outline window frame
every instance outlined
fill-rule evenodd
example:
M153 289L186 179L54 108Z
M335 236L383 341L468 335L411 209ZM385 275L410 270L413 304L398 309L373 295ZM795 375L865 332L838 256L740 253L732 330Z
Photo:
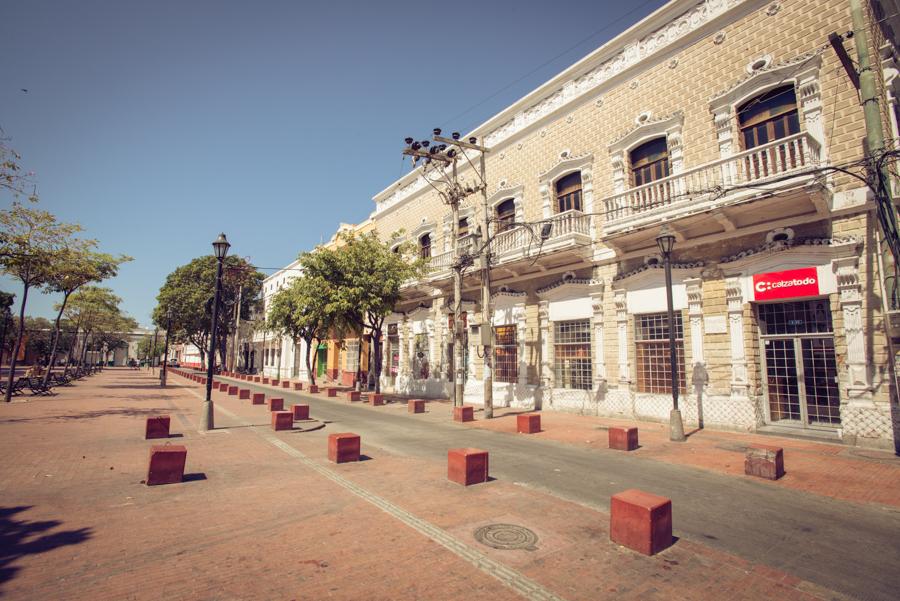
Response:
M591 318L578 319L553 322L553 360L554 388L560 388L576 390L593 390L594 354ZM561 358L578 364L574 366L570 365L563 366L560 355L568 355ZM575 339L566 340L569 334ZM579 356L586 351L587 356ZM564 349L567 353L560 353ZM570 355L569 351L576 351Z
M635 314L634 319L635 367L636 371L635 391L640 393L657 394L672 394L671 385L671 369L669 361L669 343L668 316L667 312L653 312L655 313ZM676 325L676 354L679 394L686 394L686 361L684 339L684 319L681 311L677 309L674 313ZM659 337L645 337L649 330L659 330ZM642 320L654 320L654 323L641 324Z
M573 211L583 212L584 203L583 194L583 182L581 169L562 176L556 180L554 184L555 200L555 208L557 214ZM577 184L572 183L577 176Z
M493 325L493 381L500 383L518 383L518 326L514 324Z
M433 242L431 239L431 233L429 232L420 236L418 240L419 244L419 257L423 259L428 259L432 257L432 250ZM427 240L427 245L422 243Z
M665 178L671 175L671 163L667 137L663 135L642 142L629 151L630 176L632 187L639 187ZM652 154L646 151L653 145L661 143L665 149L664 153ZM642 156L635 160L636 154L647 152L646 156Z

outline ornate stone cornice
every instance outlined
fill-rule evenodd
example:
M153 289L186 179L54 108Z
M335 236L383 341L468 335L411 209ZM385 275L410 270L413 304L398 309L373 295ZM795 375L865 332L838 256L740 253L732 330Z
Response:
M718 263L723 264L731 263L752 256L765 253L771 253L778 252L805 246L810 247L823 246L828 247L860 244L860 240L852 236L847 237L819 238L806 238L791 240L782 240L770 242L721 259Z
M628 272L616 275L613 279L613 281L620 281L649 270L663 270L665 265L661 264L644 264ZM685 270L701 268L705 266L705 262L701 261L694 262L672 263L671 265L672 269L681 269Z
M621 146L630 144L629 142L641 136L641 131L650 131L662 133L669 129L680 125L683 121L683 111L676 111L670 114L658 117L652 117L644 121L635 124L619 136L609 145L610 149L614 149Z
M785 71L789 71L793 68L798 68L808 63L813 63L811 67L818 68L820 61L818 57L822 52L820 48L791 58L776 62L749 73L731 83L727 88L723 89L712 96L709 102L714 105L722 104L723 100L740 88L745 87L757 80L764 80L770 78L771 74L777 73L782 80L790 78L781 77Z
M539 295L544 294L559 287L567 285L594 286L602 285L603 281L599 280L582 278L573 278L569 279L564 279L544 287L540 288L535 292Z

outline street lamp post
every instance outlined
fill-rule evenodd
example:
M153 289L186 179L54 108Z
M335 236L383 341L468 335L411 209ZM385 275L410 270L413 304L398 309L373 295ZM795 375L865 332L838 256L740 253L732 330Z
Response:
M676 337L672 291L671 262L671 255L675 242L675 237L665 223L661 229L656 241L663 257L664 262L667 310L671 388L673 401L673 407L670 413L670 441L685 442L684 428L681 413L678 407L679 387L677 370Z
M201 419L201 430L206 431L214 429L214 420L213 405L211 397L216 347L218 309L220 294L223 263L230 245L224 233L220 233L219 237L212 243L217 261L215 290L211 315L210 341L207 370L206 393Z
M160 380L161 380L161 387L165 388L167 384L167 376L168 354L170 336L171 322L171 310L167 310L166 315L167 320L164 353L164 360L162 368Z
M154 333L152 345L150 353L149 362L149 368L153 373L155 364L158 359L157 349L156 345L157 343L158 331L158 327L154 329Z

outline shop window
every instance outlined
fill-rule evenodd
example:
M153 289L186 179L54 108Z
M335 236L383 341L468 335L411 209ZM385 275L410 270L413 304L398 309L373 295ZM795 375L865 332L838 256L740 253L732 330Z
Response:
M431 258L431 238L430 234L424 234L419 240L419 253L421 258Z
M771 90L752 99L737 108L743 148L747 150L799 133L800 129L794 85L788 85Z
M497 230L501 232L511 228L515 221L515 204L514 199L507 199L499 204L496 209L496 218L498 225Z
M494 326L494 354L493 377L495 382L512 383L517 382L518 375L517 338L517 330L515 325Z
M590 390L592 386L592 357L590 320L581 320L554 322L554 387L561 388Z
M664 313L640 315L635 316L635 326L637 378L637 391L649 393L671 393L670 348L668 315ZM674 316L677 377L680 392L685 392L685 366L682 316L680 312L675 312Z
M561 213L572 210L582 211L582 182L580 172L576 172L559 179L556 184L556 196L557 200L556 207L557 213Z
M667 142L665 137L659 137L644 143L632 150L630 154L630 161L632 173L632 182L635 187L641 186L668 177L670 170Z

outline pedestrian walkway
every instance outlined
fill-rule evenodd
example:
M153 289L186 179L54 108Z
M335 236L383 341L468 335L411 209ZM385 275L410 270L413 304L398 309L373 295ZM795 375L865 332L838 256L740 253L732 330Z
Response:
M0 593L11 599L554 599L843 599L843 595L759 563L750 562L697 541L684 539L654 558L638 555L609 542L607 513L502 478L467 489L446 481L446 463L401 453L363 440L364 462L334 466L326 460L326 435L343 429L344 423L303 422L301 430L272 432L267 408L216 392L216 431L197 432L203 388L173 375L168 389L160 391L152 375L126 370L111 370L49 398L0 408L0 489L4 490L0 518L3 541ZM149 441L142 440L145 417L161 413L172 414L173 443L188 447L187 483L157 487L144 487ZM480 526L506 523L530 529L538 539L531 550L499 550L481 544L473 534ZM442 405L425 419L439 419Z

